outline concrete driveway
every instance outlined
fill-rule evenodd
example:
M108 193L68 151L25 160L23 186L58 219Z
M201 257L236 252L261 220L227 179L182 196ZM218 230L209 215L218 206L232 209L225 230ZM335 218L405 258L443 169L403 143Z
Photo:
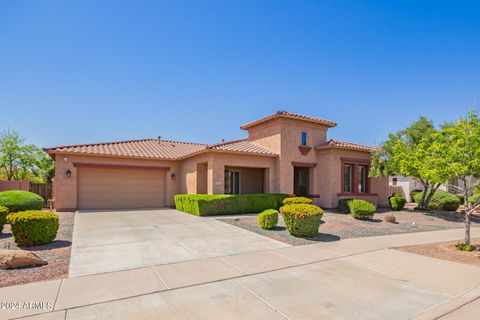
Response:
M197 217L169 209L156 210L80 212L76 214L73 235L73 241L69 275L71 277L166 264L203 258L238 254L248 252L288 247L288 245L215 220Z

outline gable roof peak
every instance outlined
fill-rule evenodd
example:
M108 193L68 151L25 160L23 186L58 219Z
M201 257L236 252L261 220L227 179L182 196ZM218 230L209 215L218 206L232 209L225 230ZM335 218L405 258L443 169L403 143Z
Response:
M320 118L293 113L286 111L280 110L275 113L254 121L248 123L241 126L240 125L240 129L247 130L255 126L260 125L269 121L279 118L293 119L308 122L317 124L329 127L334 127L338 124L332 121Z

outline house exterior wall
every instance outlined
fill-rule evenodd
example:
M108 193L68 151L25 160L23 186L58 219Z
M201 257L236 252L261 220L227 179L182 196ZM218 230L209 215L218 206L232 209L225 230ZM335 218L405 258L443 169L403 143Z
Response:
M356 198L368 200L380 206L387 205L389 193L388 178L370 178L370 193L356 194L342 194L342 158L356 159L368 163L370 162L370 152L339 149L314 149L327 140L328 126L294 119L277 118L247 129L249 142L268 149L276 153L277 157L217 151L208 151L177 161L149 160L96 156L55 154L56 166L55 191L56 207L64 210L77 208L77 171L73 163L77 162L107 164L121 164L141 166L162 166L169 167L166 177L166 206L173 206L173 196L178 193L192 194L196 193L223 194L225 189L224 182L224 171L226 167L237 168L242 171L242 192L249 193L264 192L294 194L294 166L309 167L309 193L315 203L325 208L337 208L339 198ZM301 148L301 132L307 132L307 145ZM73 173L69 178L64 175L67 168ZM174 173L176 178L171 178ZM67 161L62 160L66 157Z
M223 194L225 189L224 182L224 173L225 167L239 167L244 169L251 168L260 168L269 170L269 172L274 172L276 158L267 156L257 156L240 154L222 153L212 153L212 176L208 178L211 179L210 184L213 186L211 194ZM269 174L268 184L268 188L272 193L276 193L278 189L275 185L275 175Z
M316 150L314 147L327 141L327 135L328 127L299 120L279 118L248 129L249 141L271 150L279 154L273 169L277 179L274 183L278 192L290 194L294 194L294 166L310 166L310 179L309 193L316 204L326 208L337 208L339 198L353 198L364 199L381 206L387 205L389 192L388 185L388 178L370 178L370 194L359 194L341 195L341 175L342 157L371 161L369 152L336 149ZM310 151L302 153L300 149L302 132L307 132L307 147L312 147Z
M171 179L171 173L179 173L179 163L172 161L144 160L128 158L117 158L97 156L87 156L67 154L55 154L55 189L54 187L55 206L58 211L69 211L76 210L78 206L78 171L75 164L91 164L114 165L141 166L162 166L169 167L166 176L166 190L165 201L167 206L173 206L173 195L178 193L179 188L178 180ZM65 173L69 169L72 175L68 178Z
M352 198L366 200L380 206L384 206L388 205L389 188L388 187L388 178L370 178L370 188L369 193L343 194L342 185L342 158L356 159L370 161L370 154L366 152L362 152L338 149L317 150L319 160L318 173L317 178L320 196L319 201L320 206L327 208L337 208L339 199Z
M294 177L293 173L294 167L291 162L312 163L317 163L317 158L316 153L313 147L327 140L327 127L325 126L292 119L283 119L281 118L272 120L264 124L253 127L248 129L249 141L263 147L271 150L279 155L273 170L277 180L275 181L276 189L279 193L294 194ZM313 149L303 156L299 148L301 144L301 132L307 132L307 145ZM317 183L311 181L310 194L318 194L319 190ZM312 176L315 179L318 169L316 168L311 168Z

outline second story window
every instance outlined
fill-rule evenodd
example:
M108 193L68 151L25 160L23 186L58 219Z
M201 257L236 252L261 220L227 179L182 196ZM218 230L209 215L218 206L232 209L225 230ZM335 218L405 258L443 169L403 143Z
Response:
M302 146L306 146L307 144L307 134L306 132L302 132L301 135L301 144Z

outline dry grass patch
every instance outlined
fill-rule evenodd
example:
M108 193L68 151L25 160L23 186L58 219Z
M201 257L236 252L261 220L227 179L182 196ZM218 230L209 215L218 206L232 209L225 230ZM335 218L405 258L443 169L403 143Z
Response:
M463 251L459 250L456 246L460 241L454 241L444 242L429 244L417 245L402 247L394 248L398 250L416 254L422 255L439 259L474 265L480 266L480 238L476 238L471 241L474 250L470 252L468 251Z

